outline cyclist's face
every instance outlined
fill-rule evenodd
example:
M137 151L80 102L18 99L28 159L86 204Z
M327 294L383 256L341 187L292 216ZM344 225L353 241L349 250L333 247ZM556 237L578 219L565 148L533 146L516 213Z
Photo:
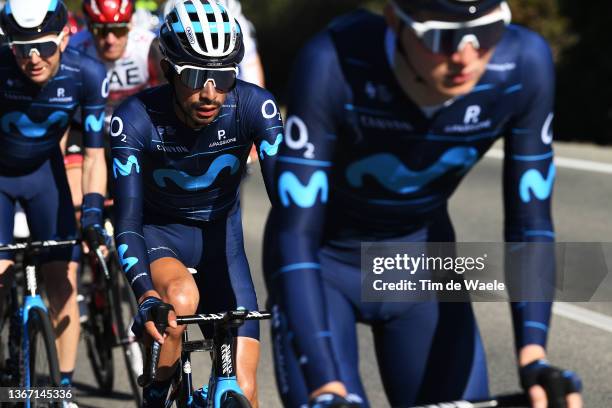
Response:
M470 92L484 74L486 67L494 52L494 48L484 49L477 49L472 42L468 42L455 52L449 55L433 53L427 48L410 28L404 25L399 34L399 43L416 73L427 83L432 91L447 97L456 97ZM418 20L445 20L443 16L424 16ZM396 29L400 28L398 23Z
M215 88L212 81L207 82L202 89L192 90L181 83L178 77L174 74L173 83L176 94L177 102L180 105L182 113L179 117L184 116L184 121L186 125L192 128L199 128L210 124L218 115L221 107L225 101L227 94L219 91Z
M64 27L64 35L55 53L49 56L41 56L39 52L34 51L30 52L29 56L25 56L15 55L15 59L17 64L23 73L33 82L41 86L47 83L58 71L60 64L61 52L64 51L68 44L68 29ZM37 37L20 38L18 37L13 38L14 41L28 41L35 40L40 43L58 39L58 34L48 34Z
M100 30L99 34L94 36L95 43L99 56L104 60L110 62L116 61L123 56L127 46L129 29L127 30Z

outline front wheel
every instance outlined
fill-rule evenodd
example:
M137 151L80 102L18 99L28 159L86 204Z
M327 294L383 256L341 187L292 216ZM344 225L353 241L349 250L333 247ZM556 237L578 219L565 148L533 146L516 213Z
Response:
M245 396L239 393L232 391L228 391L222 399L221 404L221 408L251 408L251 404Z
M30 388L47 387L59 387L60 383L60 377L59 366L55 344L55 339L49 318L45 311L37 307L33 307L29 311L28 324L27 322L28 337L29 381ZM32 399L30 402L30 407L54 407L59 404L46 402Z
M92 368L96 380L101 389L107 392L111 392L113 388L114 376L113 356L112 352L115 340L111 306L114 300L110 291L108 282L100 266L96 263L92 262L90 265L94 274L94 278L91 287L88 304L89 310L89 318L85 325L85 331L84 336L88 355ZM95 272L92 268L96 268Z

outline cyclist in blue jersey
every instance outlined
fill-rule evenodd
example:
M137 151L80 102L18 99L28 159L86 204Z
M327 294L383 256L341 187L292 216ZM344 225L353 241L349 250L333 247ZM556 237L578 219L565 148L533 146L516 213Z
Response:
M264 89L237 79L237 67L244 53L240 27L230 12L220 4L209 0L179 1L160 29L160 43L163 57L161 65L169 84L141 92L128 99L117 108L111 121L110 129L116 213L115 236L121 263L140 305L134 328L139 336L145 327L149 336L162 340L150 318L162 301L171 304L178 315L200 312L220 312L241 307L256 311L257 302L244 249L239 201L239 186L251 145L256 144L264 174L268 173L283 137L283 127L279 109L272 95ZM259 352L259 326L252 321L238 328L237 361L238 381L248 399L256 406L257 400L255 376ZM180 355L181 331L171 317L169 334L163 341L158 378L142 392L146 406L161 406Z
M447 209L448 200L465 175L499 137L505 140L504 172L505 240L512 242L554 242L550 205L554 174L551 123L553 117L554 69L549 47L539 35L510 23L509 5L499 0L397 0L387 4L383 18L362 10L339 18L306 45L297 60L290 85L285 141L280 145L274 172L279 204L272 208L265 231L264 268L274 319L272 329L277 382L285 407L300 407L310 399L313 407L369 406L359 375L356 322L371 325L382 380L391 406L406 406L464 398L473 399L489 397L485 357L471 303L414 303L368 302L361 301L360 242L452 242L456 239ZM536 407L546 406L546 395L542 385L554 377L572 408L581 406L579 379L574 373L557 369L546 362L545 347L550 320L551 303L511 303L517 355L522 385Z
M0 194L0 244L11 243L13 238L13 216L16 203L20 203L27 214L32 240L75 239L76 225L59 143L69 126L70 119L80 107L85 128L86 151L83 166L83 206L82 227L101 225L101 211L106 184L106 168L102 146L102 127L104 120L104 107L108 91L104 67L94 60L68 48L67 9L59 0L10 0L0 14L0 24L10 43L0 49ZM52 320L57 329L58 354L63 383L69 383L75 365L80 326L76 298L76 261L78 248L71 251L56 251L49 254L42 268L48 295ZM13 260L0 255L0 286L5 289L11 274L6 272Z

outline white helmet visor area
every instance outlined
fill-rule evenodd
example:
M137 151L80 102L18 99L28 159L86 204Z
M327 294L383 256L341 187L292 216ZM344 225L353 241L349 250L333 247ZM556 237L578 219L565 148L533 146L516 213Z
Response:
M498 10L473 20L457 22L433 21L417 22L395 5L396 13L408 27L410 27L425 47L433 53L449 55L461 50L469 42L476 49L489 49L495 46L501 39L507 26L511 20L511 13L507 3L503 2Z

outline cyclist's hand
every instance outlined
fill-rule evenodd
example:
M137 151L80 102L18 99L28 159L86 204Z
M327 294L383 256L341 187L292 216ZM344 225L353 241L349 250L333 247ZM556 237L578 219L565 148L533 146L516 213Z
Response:
M100 249L104 258L108 256L109 251L107 246L110 240L110 238L103 227L98 224L94 224L83 229L82 234L83 238L83 250L86 255L92 250Z
M175 314L172 305L163 302L156 292L152 292L150 296L148 296L139 304L138 311L134 319L132 330L136 337L140 339L146 334L154 340L163 344L166 333L160 333L156 327L155 322L158 318L167 319L167 326L174 328L177 327ZM166 313L166 316L158 316L161 314Z
M311 408L361 408L362 406L359 401L355 401L349 395L345 398L333 393L324 393L312 398L309 402L308 407Z
M520 373L521 385L530 398L534 408L580 408L583 406L580 394L582 387L582 383L580 377L574 372L569 370L565 370L552 366L545 360L539 359L521 368Z

